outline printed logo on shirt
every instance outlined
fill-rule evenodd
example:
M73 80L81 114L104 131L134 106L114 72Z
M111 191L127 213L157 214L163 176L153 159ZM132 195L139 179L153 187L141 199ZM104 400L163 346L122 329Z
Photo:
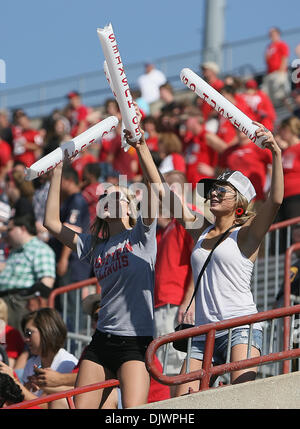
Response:
M113 253L107 253L104 258L99 257L95 259L94 263L94 267L95 273L98 279L102 280L115 272L119 271L122 267L127 267L129 263L128 258L128 253L133 251L132 245L127 241L124 246L117 248Z

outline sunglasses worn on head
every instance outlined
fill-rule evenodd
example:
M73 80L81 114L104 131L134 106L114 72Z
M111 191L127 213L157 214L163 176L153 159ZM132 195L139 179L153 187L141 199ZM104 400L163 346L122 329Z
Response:
M223 186L222 186L215 184L211 187L211 188L208 193L208 199L210 199L213 192L214 192L217 194L217 198L219 199L223 199L225 197L226 193L229 194L237 194L232 190L228 189Z

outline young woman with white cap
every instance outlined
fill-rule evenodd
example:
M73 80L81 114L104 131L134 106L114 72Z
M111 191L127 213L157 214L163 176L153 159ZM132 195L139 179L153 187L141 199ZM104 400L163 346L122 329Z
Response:
M260 245L274 219L283 199L283 174L281 156L281 150L271 132L259 123L255 123L259 127L256 131L257 137L265 136L263 147L272 152L272 175L270 191L268 196L258 213L252 213L249 209L251 200L255 197L255 190L250 180L238 171L225 172L216 179L203 179L206 197L210 202L210 210L215 217L215 223L211 224L205 219L198 217L196 213L192 213L186 206L182 206L182 217L178 219L191 234L195 243L191 258L191 262L195 284L209 253L217 241L228 228L232 228L215 250L200 282L195 298L196 325L200 325L246 315L253 314L257 312L250 288L251 275L254 263L257 257ZM247 358L249 326L239 329L234 329L232 333L231 361L237 361ZM201 369L204 352L205 338L194 338L192 345L192 352L190 362L190 371L195 371ZM225 363L226 353L228 338L228 332L217 332L213 359L215 363ZM260 324L255 324L253 331L253 337L251 351L251 357L259 356L261 352L262 336ZM231 382L236 383L255 379L256 373L256 368L234 371L231 375ZM156 180L156 172L153 163L146 157L143 161L143 166L149 179ZM177 389L177 396L187 393L190 387L194 390L199 390L199 380L187 384L179 385ZM161 196L169 192L161 180L162 189ZM175 205L176 197L173 193L173 201ZM181 371L185 373L185 362Z

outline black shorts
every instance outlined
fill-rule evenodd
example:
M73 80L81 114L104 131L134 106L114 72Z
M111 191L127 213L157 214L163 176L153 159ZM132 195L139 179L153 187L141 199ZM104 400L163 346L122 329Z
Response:
M116 374L121 365L127 361L134 360L145 362L145 357L146 349L153 339L151 336L119 336L106 333L97 330L92 337L92 342L85 348L83 359L92 361L100 365Z

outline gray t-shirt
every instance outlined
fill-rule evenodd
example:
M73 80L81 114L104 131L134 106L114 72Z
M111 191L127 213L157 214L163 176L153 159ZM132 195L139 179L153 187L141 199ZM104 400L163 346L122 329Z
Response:
M87 234L79 234L77 252L80 259L86 258L93 265L95 274L101 287L101 301L97 329L103 332L125 336L153 336L154 332L153 300L154 282L154 274L156 255L156 220L149 226L145 225L139 215L136 225L131 229L123 232L97 245L95 249L91 254L91 244L92 236Z

